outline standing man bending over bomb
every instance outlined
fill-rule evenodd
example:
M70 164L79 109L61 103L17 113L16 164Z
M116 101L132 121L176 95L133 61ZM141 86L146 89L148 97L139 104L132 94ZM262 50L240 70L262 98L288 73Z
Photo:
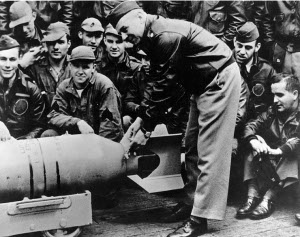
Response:
M170 19L166 19L160 16L146 14L135 1L126 1L121 3L112 10L108 19L118 32L122 33L123 39L130 42L144 51L150 58L150 66L149 79L147 83L142 103L138 108L138 118L130 127L126 135L131 148L145 144L155 126L159 122L159 118L172 103L172 89L176 82L183 84L192 95L189 118L186 136L186 153L187 183L185 187L187 197L184 205L178 206L172 215L182 209L189 210L185 216L187 222L168 236L198 236L207 232L207 219L213 219L222 220L225 215L227 200L232 145L241 85L241 79L238 66L233 58L230 48L223 42L201 27L186 21Z

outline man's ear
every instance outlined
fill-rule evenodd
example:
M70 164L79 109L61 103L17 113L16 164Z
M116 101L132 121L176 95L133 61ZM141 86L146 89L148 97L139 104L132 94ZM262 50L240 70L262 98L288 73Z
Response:
M80 31L78 32L78 36L81 40L83 38L83 34L82 31Z
M258 52L261 47L261 43L259 42L258 42L255 47L255 52Z
M298 100L299 98L299 91L298 90L294 90L293 92L294 100Z
M32 13L32 17L34 18L35 21L37 15L35 11L33 11Z
M70 48L71 44L71 40L69 40L67 41L68 45L68 50Z

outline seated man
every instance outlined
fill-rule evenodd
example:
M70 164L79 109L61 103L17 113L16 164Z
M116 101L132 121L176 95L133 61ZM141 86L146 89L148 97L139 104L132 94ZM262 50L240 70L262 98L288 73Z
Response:
M234 56L238 64L243 78L246 82L248 86L251 93L250 94L248 109L247 114L248 119L255 118L260 113L266 111L273 101L273 96L271 92L271 79L275 72L273 68L269 63L269 62L261 58L257 55L261 45L259 41L259 32L255 24L251 22L247 22L237 29L236 37L234 39Z
M47 109L47 113L49 113L52 101L57 89L58 85L65 79L70 77L70 70L67 53L69 48L71 44L70 39L70 33L67 25L61 22L57 22L49 25L48 29L46 30L44 39L42 41L46 43L47 53L44 58L39 63L35 63L24 69L24 72L35 80L36 83L42 92L45 100Z
M96 66L96 71L100 72L99 65L101 61L103 50L102 46L100 45L103 38L103 34L104 30L101 23L98 19L94 18L88 18L83 21L81 25L81 29L78 32L78 36L81 41L82 41L82 45L89 46L93 51L96 58L95 62Z
M120 111L120 96L117 90L109 79L103 75L96 72L94 64L95 57L92 49L87 46L78 46L72 50L70 60L71 74L71 78L65 80L60 84L54 97L50 114L48 116L50 125L58 132L56 135L67 132L73 134L80 134L94 133L117 142L121 140L123 133Z
M24 68L28 66L32 63L38 61L42 56L44 51L42 46L43 32L36 24L36 20L37 14L32 9L28 3L24 1L15 1L10 7L9 11L10 17L10 21L9 26L13 32L13 37L19 42L20 46L21 58L19 61L20 66Z
M26 139L39 137L43 130L45 123L45 104L39 89L36 85L29 81L31 79L21 72L18 68L20 51L19 44L17 41L7 35L2 35L0 39L0 119L3 123L1 125L0 140L6 140L10 138L10 135L18 139Z
M243 139L248 144L250 149L244 159L244 180L248 186L248 197L246 202L237 212L237 217L250 217L254 219L259 219L267 217L271 215L274 209L274 200L278 192L283 188L298 181L298 160L300 144L299 133L299 99L300 85L298 77L288 74L277 74L272 79L271 90L274 96L274 104L267 111L262 113L255 119L248 122L245 127ZM278 184L267 185L266 179L263 178L264 173L257 172L257 168L254 164L258 155L262 155L265 159L269 159L279 177L280 181Z
M104 42L106 49L103 55L101 63L99 67L101 72L109 78L110 78L120 93L122 97L122 102L127 91L128 85L132 77L143 77L146 75L142 69L142 65L140 61L133 57L129 56L125 49L125 43L122 38L121 34L119 34L110 24L106 27L105 32Z

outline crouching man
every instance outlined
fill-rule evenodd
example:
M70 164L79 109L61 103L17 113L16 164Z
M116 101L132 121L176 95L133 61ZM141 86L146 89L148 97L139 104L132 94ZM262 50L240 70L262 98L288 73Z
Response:
M237 217L249 217L253 219L261 219L270 216L274 210L274 201L279 191L291 184L298 181L298 163L300 143L299 135L300 129L299 122L300 118L299 101L300 84L298 78L289 74L277 74L272 79L271 90L274 96L274 104L267 111L262 113L255 119L249 121L246 125L244 132L244 138L251 151L245 156L244 179L248 186L248 197L246 202L237 212ZM267 184L267 179L263 176L271 173L266 171L271 169L265 169L265 172L261 172L259 166L255 165L258 155L271 162L268 163L272 165L276 171L275 176L278 180L277 184Z
M11 136L17 139L26 139L39 137L42 132L45 125L45 104L40 91L36 85L32 83L30 78L21 72L18 68L20 57L20 45L16 40L6 35L2 35L0 39L0 122L0 140L3 141L9 140Z
M111 81L105 76L96 72L94 64L95 58L93 50L87 46L78 46L72 50L70 60L71 78L64 80L59 86L53 99L51 110L48 116L49 124L55 129L50 132L52 136L62 134L67 132L71 134L83 134L94 133L117 142L121 140L123 133L120 111L121 102L119 93Z

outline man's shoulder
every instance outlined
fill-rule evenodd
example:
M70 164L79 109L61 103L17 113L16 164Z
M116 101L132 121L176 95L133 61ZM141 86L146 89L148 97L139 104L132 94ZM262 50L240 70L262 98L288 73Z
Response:
M113 87L114 85L112 81L106 76L104 74L100 73L97 72L95 76L95 84L97 85L101 85L107 87Z
M165 18L160 16L156 19L155 19L151 25L151 28L149 34L150 38L152 36L158 35L165 32L170 33L178 33L182 34L185 33L189 30L192 23L182 20Z
M258 61L259 65L263 66L269 69L273 69L272 65L271 64L268 60L264 59L265 58L258 57Z

